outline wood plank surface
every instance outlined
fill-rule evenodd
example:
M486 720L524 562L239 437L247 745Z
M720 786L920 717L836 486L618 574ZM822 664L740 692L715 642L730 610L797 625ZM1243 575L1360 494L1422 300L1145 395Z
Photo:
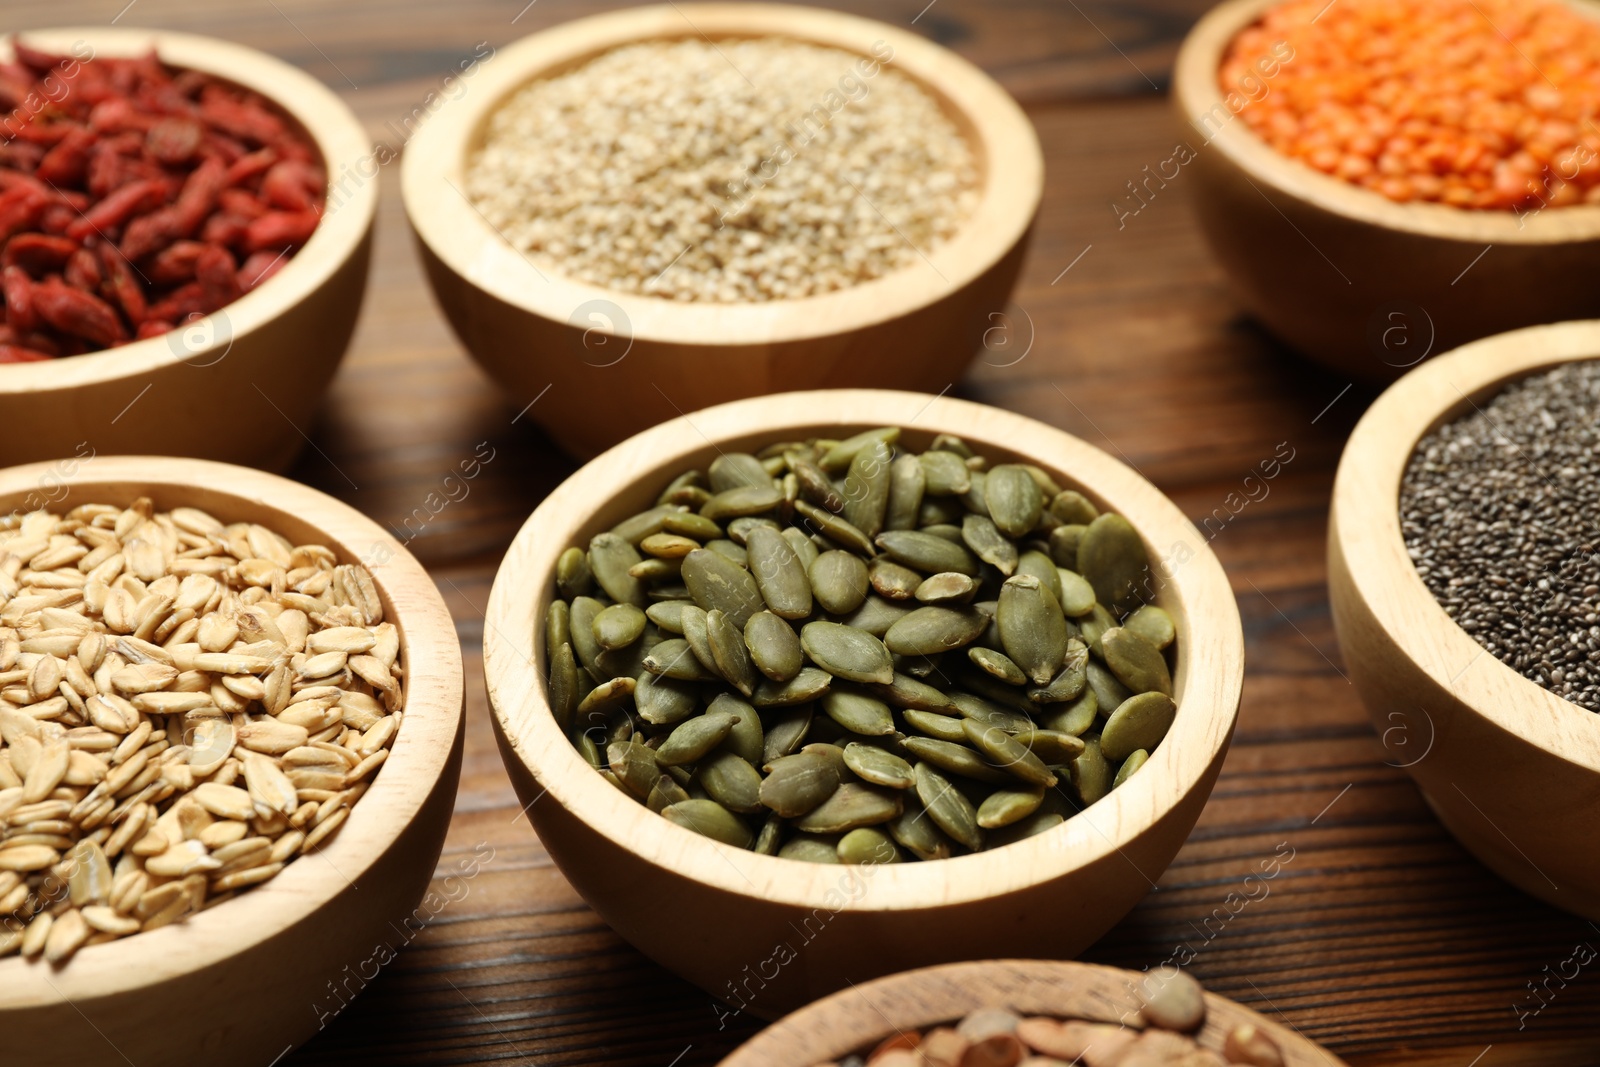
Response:
M1078 434L1139 468L1211 534L1243 609L1249 667L1238 731L1215 792L1190 840L1148 898L1086 957L1135 969L1192 954L1191 972L1209 987L1288 1023L1358 1065L1600 1064L1600 977L1590 968L1536 1000L1531 991L1582 946L1600 944L1600 928L1525 897L1488 873L1448 837L1376 738L1344 674L1324 591L1326 503L1342 441L1373 394L1295 360L1242 316L1194 226L1181 173L1133 216L1126 184L1171 155L1182 136L1162 97L1176 45L1206 0L874 0L847 8L921 30L990 70L1027 105L1046 149L1048 188L1021 288L957 394L1020 411ZM719 1031L714 1001L634 952L582 904L522 818L491 737L481 675L482 615L498 558L522 519L573 468L470 363L431 303L399 202L396 167L385 170L373 275L354 344L293 474L386 522L428 564L456 619L467 658L469 735L457 810L436 886L449 899L409 947L348 1004L308 989L307 1007L327 1028L284 1067L345 1064L711 1065L754 1029L747 1019ZM176 0L9 0L8 29L111 21L211 33L278 53L341 91L378 141L403 145L406 118L480 40L501 46L525 33L611 5L565 0L368 1L250 0L225 5ZM424 502L464 458L493 454L465 496L432 515ZM1267 495L1234 513L1244 479L1272 457L1290 456ZM1293 858L1267 883L1244 881L1272 856Z

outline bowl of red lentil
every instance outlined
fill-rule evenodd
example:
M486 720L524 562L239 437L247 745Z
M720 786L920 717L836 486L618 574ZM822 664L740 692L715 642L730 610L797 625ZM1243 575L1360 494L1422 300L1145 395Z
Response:
M0 378L1 462L120 452L186 455L271 467L284 467L298 450L353 331L364 288L376 202L376 173L367 136L349 109L321 83L280 60L230 42L184 34L111 27L39 30L0 43Z
M693 4L636 8L570 22L499 49L439 108L409 144L402 166L402 193L435 296L467 350L569 452L588 457L651 425L706 406L769 392L837 386L912 388L936 393L951 386L1002 320L1042 192L1043 158L1033 128L1016 102L978 68L912 32L836 12L764 4Z
M1302 353L1361 380L1390 381L1428 356L1495 332L1600 314L1600 292L1589 282L1600 263L1600 130L1591 117L1600 101L1600 7L1585 0L1540 0L1532 4L1467 0L1228 0L1204 17L1187 38L1176 65L1173 97L1191 147L1186 164L1199 223L1241 302L1273 334Z
M1349 439L1335 481L1328 539L1330 600L1345 664L1385 749L1385 763L1408 771L1439 818L1464 846L1499 875L1535 897L1591 919L1600 919L1600 859L1588 845L1600 835L1600 588L1595 585L1596 410L1600 410L1600 322L1584 321L1522 329L1466 345L1409 373L1374 402Z

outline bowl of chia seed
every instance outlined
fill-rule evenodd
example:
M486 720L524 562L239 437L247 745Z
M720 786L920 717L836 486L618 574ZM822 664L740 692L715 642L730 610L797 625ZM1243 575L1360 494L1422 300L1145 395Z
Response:
M1600 837L1600 322L1574 322L1514 331L1465 346L1412 371L1375 401L1350 438L1336 477L1329 535L1330 596L1347 671L1366 705L1391 766L1407 769L1447 828L1486 865L1532 895L1590 918L1600 918L1600 854L1577 845Z

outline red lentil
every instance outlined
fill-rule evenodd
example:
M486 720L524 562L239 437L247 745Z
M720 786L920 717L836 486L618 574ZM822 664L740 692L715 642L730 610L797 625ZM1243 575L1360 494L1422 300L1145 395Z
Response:
M126 59L45 54L13 38L14 61L0 63L0 304L0 363L27 362L100 350L155 336L216 310L269 279L318 226L325 202L327 178L311 141L260 97L201 73L167 67L154 53Z
M1600 200L1600 25L1556 0L1316 0L1288 0L1235 38L1219 73L1224 92L1234 92L1255 58L1283 40L1294 52L1262 96L1240 112L1249 125L1279 152L1396 201L1426 200L1469 209L1528 211Z

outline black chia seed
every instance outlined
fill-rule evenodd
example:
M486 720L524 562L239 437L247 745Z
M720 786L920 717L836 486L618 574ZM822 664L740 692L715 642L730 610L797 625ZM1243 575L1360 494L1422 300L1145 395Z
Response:
M1591 711L1600 711L1600 504L1600 362L1575 363L1516 382L1486 403L1421 439L1406 471L1400 494L1400 517L1409 555L1425 584L1451 617L1483 647L1524 676L1552 692Z

